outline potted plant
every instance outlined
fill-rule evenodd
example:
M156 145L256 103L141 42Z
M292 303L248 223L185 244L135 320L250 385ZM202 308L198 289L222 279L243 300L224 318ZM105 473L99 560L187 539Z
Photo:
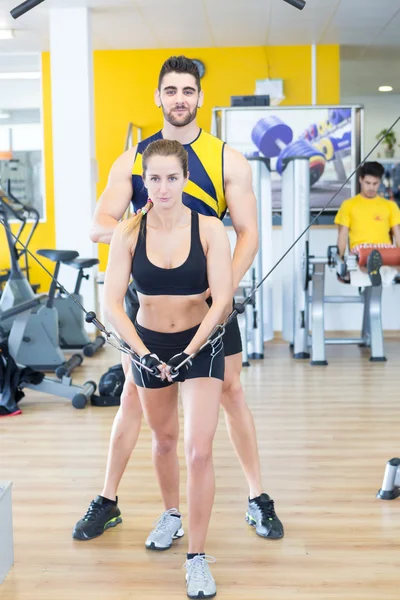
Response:
M397 141L396 135L394 131L387 131L387 129L383 129L377 136L378 141L383 137L382 143L385 147L384 154L386 158L393 158L395 153L395 148Z

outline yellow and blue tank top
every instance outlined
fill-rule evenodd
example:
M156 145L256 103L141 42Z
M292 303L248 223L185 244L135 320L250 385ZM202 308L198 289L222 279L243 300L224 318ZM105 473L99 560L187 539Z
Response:
M198 213L223 219L227 208L224 190L224 142L218 138L200 129L199 134L195 140L189 144L185 144L184 147L188 153L189 174L189 180L184 190L183 197L184 204ZM149 198L143 183L142 175L143 171L142 164L142 155L146 147L153 141L162 139L162 132L160 131L153 135L139 142L132 171L132 179L133 193L131 202L135 211L144 206Z

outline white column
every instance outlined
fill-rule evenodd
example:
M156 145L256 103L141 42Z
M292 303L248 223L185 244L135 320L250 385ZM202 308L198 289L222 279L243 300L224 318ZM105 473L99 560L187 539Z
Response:
M317 105L317 48L316 44L311 44L311 70L312 74L311 78L312 88L312 105Z
M49 12L50 28L50 39L54 172L55 214L56 249L77 250L82 258L97 257L97 247L89 239L89 230L96 203L96 174L93 97L93 58L91 38L90 11L85 8L51 8ZM96 310L95 301L95 279L97 272L96 267L90 271L90 280L82 283L83 304L87 310ZM73 291L77 271L68 267L62 267L59 280L69 292Z

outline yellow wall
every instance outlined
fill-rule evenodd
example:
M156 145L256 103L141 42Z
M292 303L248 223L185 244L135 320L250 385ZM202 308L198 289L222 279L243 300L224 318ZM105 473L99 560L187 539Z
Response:
M339 45L323 45L317 47L317 104L340 104L340 49Z
M254 94L255 80L267 77L283 79L286 98L282 105L303 105L311 103L311 46L287 47L283 46L261 47L216 48L145 50L94 51L94 77L96 156L98 163L99 179L96 191L99 197L106 184L109 170L113 162L123 150L128 123L132 121L142 127L144 137L152 134L160 128L163 116L152 100L161 65L165 59L174 54L181 54L200 59L205 63L206 73L202 81L205 92L205 102L198 114L199 125L208 131L211 120L211 109L216 106L229 106L231 95ZM48 53L44 53L42 62L43 74L43 86L45 149L47 222L40 225L32 247L54 247L55 239L54 214L54 193L52 159L50 59ZM340 100L339 79L339 47L330 45L317 47L317 103L322 104L338 104ZM40 267L32 268L34 282L41 282L43 291L48 288L49 277L40 272ZM99 245L100 269L105 268L109 246ZM2 244L0 252L0 268L9 263Z

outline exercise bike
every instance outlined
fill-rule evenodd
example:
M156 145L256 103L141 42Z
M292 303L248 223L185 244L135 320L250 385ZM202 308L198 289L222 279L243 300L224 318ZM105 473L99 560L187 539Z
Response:
M80 291L83 278L89 280L89 274L85 274L85 270L92 268L100 262L95 258L86 259L77 257L72 260L64 259L50 250L38 250L36 254L47 258L56 262L55 269L53 275L53 281L57 280L61 264L71 267L78 271L74 292L70 295L64 294L63 290L55 284L57 295L55 295L53 303L58 315L59 337L60 347L65 350L78 349L83 350L83 354L88 357L92 356L105 344L105 337L98 335L93 343L85 330L84 314L74 299L82 305L83 301Z
M0 187L0 220L4 222L7 242L9 250L10 260L10 271L2 273L2 283L5 284L0 299L0 317L2 329L6 332L10 330L12 323L11 319L2 318L2 313L7 310L35 297L35 291L30 283L29 278L28 251L18 243L26 227L30 227L29 232L24 244L27 249L39 223L39 212L34 208L23 204L14 198L10 198ZM9 220L10 216L20 223L14 238L9 227ZM25 263L25 267L21 269L19 261L22 257Z

